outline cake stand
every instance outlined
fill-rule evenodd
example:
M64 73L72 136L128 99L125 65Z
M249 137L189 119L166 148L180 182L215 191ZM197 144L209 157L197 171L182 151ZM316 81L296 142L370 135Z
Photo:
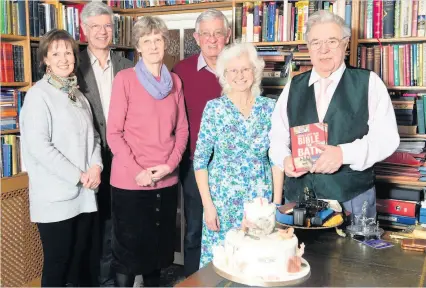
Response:
M219 263L215 263L213 260L213 270L220 276L228 280L241 284L250 286L265 287L293 286L300 284L307 280L310 276L310 265L306 260L302 258L301 271L296 273L290 273L286 275L281 279L272 281L267 281L260 278L249 278L227 272L225 268Z

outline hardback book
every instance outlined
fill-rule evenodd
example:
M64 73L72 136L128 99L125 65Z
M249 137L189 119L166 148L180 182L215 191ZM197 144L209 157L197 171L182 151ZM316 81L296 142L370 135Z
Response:
M297 126L290 128L291 145L293 164L295 168L295 172L309 171L313 165L319 157L322 151L313 144L322 144L326 145L328 136L328 125L325 123L313 123L311 124Z

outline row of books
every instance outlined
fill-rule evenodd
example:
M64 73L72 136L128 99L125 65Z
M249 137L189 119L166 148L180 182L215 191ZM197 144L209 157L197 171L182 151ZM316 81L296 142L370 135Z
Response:
M15 35L26 36L26 18L25 11L26 13L25 5L25 1L12 0L0 0L0 6L2 13L0 13L0 34L11 34Z
M350 27L351 23L351 12L352 10L351 1L339 0L333 1L319 1L313 0L297 1L286 0L282 1L274 1L266 2L262 1L248 2L244 2L242 6L236 7L235 14L235 34L237 39L241 39L242 42L266 42L289 41L305 40L305 26L310 15L318 10L325 9L337 14L343 18Z
M425 188L384 183L376 183L377 206L377 218L381 225L398 229L404 229L424 220L424 216L420 212L419 205L425 198ZM401 138L401 142L396 152L385 160L380 162L375 165L375 169L376 175L384 175L395 180L416 182L419 181L426 182L425 151L425 143L426 139L418 138Z
M64 4L60 3L56 5L45 3L38 0L29 2L30 35L34 37L38 37L42 36L53 28L63 29L69 32L75 40L85 43L87 41L86 36L84 33L81 21L81 13L85 4ZM112 44L127 46L131 46L131 33L134 21L132 16L123 16L115 13L113 17L114 25Z
M416 181L426 182L426 171L425 160L426 156L425 149L425 139L418 137L401 137L400 144L397 149L391 156L375 165L375 169L376 175L389 176L394 177L399 180L406 181L411 181L418 182Z
M382 78L386 85L393 86L426 86L426 43L414 43L412 44L402 44L377 46L366 46L360 45L357 50L357 63L358 67L365 68L374 71Z
M420 222L422 217L420 206L421 201L424 201L426 194L425 188L384 183L377 182L376 185L376 195L377 219L381 226L390 227L397 229L405 229ZM396 152L385 160L380 162L375 165L375 171L376 175L384 175L402 181L426 181L426 173L425 160L426 156L425 149L425 143L426 139L416 138L401 138L401 142Z
M359 36L361 39L380 38L421 37L425 36L426 1L422 0L389 0L385 1L381 0L368 0L366 1L360 1L360 17Z
M20 112L25 96L25 92L20 91L15 89L0 89L0 105L1 109L0 114L1 117L0 122L0 128L3 132L3 130L7 130L19 128L19 116Z
M0 163L1 177L10 177L19 173L26 170L22 162L21 153L21 137L18 135L1 135L0 139L1 145L0 154Z
M192 4L196 3L209 2L219 2L216 0L107 0L107 5L118 8L125 9L129 9L142 8L160 6L169 5Z
M63 29L67 31L78 41L85 42L86 40L83 30L80 24L80 14L85 4L69 4L65 5L61 3L54 5L45 3L39 0L35 0L33 1L29 1L30 36L34 37L38 37L42 36L53 28Z
M0 82L24 82L25 80L24 62L23 51L23 46L19 45L13 45L9 43L3 42L0 45L1 49L0 56Z
M426 134L425 130L426 122L425 123L426 115L426 93L404 93L402 97L392 97L392 102L396 117L399 133L407 135Z

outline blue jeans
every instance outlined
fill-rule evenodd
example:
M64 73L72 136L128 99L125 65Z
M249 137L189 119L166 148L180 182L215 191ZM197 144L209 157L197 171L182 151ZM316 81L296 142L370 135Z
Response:
M372 187L372 188L348 201L342 203L345 210L349 211L354 215L361 215L362 213L362 208L365 201L367 201L367 209L366 213L368 218L375 218L377 213L376 210L376 191L375 187Z

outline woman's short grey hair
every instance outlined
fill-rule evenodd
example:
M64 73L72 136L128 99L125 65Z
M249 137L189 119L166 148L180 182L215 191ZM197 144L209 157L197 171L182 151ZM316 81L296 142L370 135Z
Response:
M308 21L306 25L306 30L305 37L309 42L309 33L312 29L312 27L318 24L329 23L334 23L338 25L342 30L343 38L349 38L351 35L351 29L346 25L344 20L339 16L333 13L326 10L320 10L316 12L309 16Z
M87 24L87 19L90 17L102 15L109 15L111 18L112 24L113 22L113 12L110 6L106 5L105 3L99 2L88 2L84 7L81 13L81 21L86 24Z
M138 43L140 38L144 36L152 34L152 33L157 34L161 34L164 40L167 48L169 41L169 32L167 27L165 23L161 18L153 16L144 16L140 17L134 25L132 31L132 45L138 49Z
M195 30L198 34L200 32L199 29L200 23L204 21L207 21L217 19L222 19L224 24L225 30L228 30L230 27L228 20L224 14L220 11L215 9L209 9L203 12L197 17L195 25Z
M216 73L220 83L222 87L222 94L224 95L228 94L231 90L231 86L227 83L225 73L226 75L226 71L227 63L233 59L240 57L245 54L247 55L252 66L254 75L254 81L252 85L251 90L253 96L259 96L262 91L261 86L261 82L263 74L263 71L265 64L264 60L258 56L257 51L253 44L249 43L243 43L235 42L227 47L220 53L216 65Z

